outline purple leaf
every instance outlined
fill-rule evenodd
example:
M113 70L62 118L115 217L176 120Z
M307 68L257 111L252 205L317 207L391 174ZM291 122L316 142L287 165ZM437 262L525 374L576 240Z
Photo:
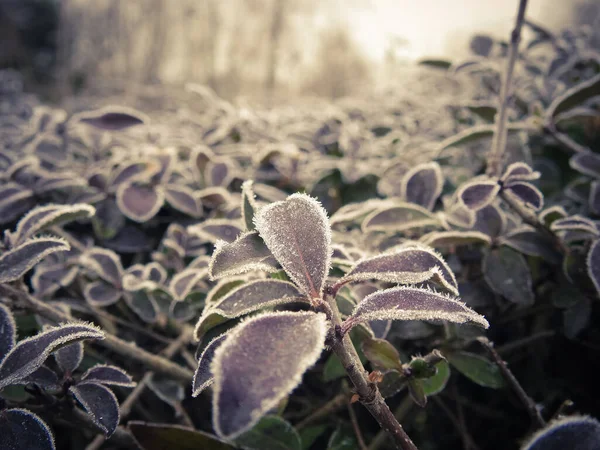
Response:
M100 239L111 239L115 237L124 226L126 220L119 208L115 199L111 197L109 197L96 204L96 213L92 220L92 224L94 228L94 232Z
M79 323L74 323L51 328L32 337L20 341L6 356L0 364L0 388L7 386L29 375L39 368L51 353L66 345L86 339L104 339L104 334L100 330L90 325Z
M41 297L45 297L55 293L59 288L69 286L74 280L78 273L78 267L67 267L63 264L54 264L50 266L40 265L36 267L34 275L31 278L31 283L37 296Z
M589 176L593 178L600 178L600 155L590 152L579 152L572 156L569 162L570 166L574 169L583 174Z
M33 198L34 192L21 186L18 184L12 182L8 182L0 187L0 224L9 223L16 219L35 205Z
M464 184L457 190L457 195L466 207L474 211L480 210L494 201L500 189L500 185L496 181L491 180L487 181L475 181Z
M194 218L200 218L203 214L203 210L202 203L198 195L191 189L187 187L173 184L168 184L165 189L165 199L172 207Z
M559 205L556 205L545 209L539 214L539 218L541 222L543 222L546 226L550 226L556 221L563 218L567 217L567 213L563 207Z
M156 322L158 319L159 308L153 297L143 290L132 293L127 293L124 297L125 301L132 310L144 321L151 324Z
M227 439L233 439L256 424L270 409L274 407L300 383L304 372L316 362L323 349L327 327L325 315L308 312L282 312L265 314L250 318L231 331L216 351L210 369L214 376L213 401L213 426L218 435Z
M501 235L506 231L507 225L507 221L506 214L497 205L491 204L477 211L475 215L475 223L473 227L473 231L478 231L492 237L497 237Z
M159 165L152 161L135 161L133 162L129 162L121 165L111 173L110 181L106 182L113 189L126 182L130 182L143 180L147 180L157 173L160 169Z
M35 384L46 390L57 391L62 389L62 385L59 379L57 374L52 370L44 366L40 366L36 371L14 384L28 385L31 384Z
M92 270L101 278L114 286L119 286L124 273L122 264L118 254L111 250L98 247L94 247L82 255L80 259L80 263Z
M86 285L83 292L85 300L92 306L97 307L105 307L118 302L122 295L122 291L99 279L98 281L92 282Z
M432 278L454 294L458 295L457 282L450 268L440 255L425 246L420 245L401 248L392 253L380 255L360 261L343 277L342 282L374 279L390 283L409 284L421 283Z
M509 191L517 197L521 201L536 211L542 209L544 201L542 193L536 187L529 183L525 182L513 182L505 186L504 189Z
M376 320L370 321L368 323L372 331L375 338L385 339L389 332L391 328L392 324L392 320Z
M54 440L51 432L47 425L36 415L26 410L14 408L0 411L0 436L2 436L2 441L1 448L4 450L55 450Z
M209 276L213 280L257 270L271 273L279 270L279 265L261 238L259 237L258 232L252 231L241 235L233 242L229 243L221 240L217 241L209 266Z
M406 201L420 205L428 210L432 210L438 197L441 194L443 186L443 178L440 166L435 162L429 162L417 166L409 170L404 176L401 181L401 195Z
M260 209L255 217L255 225L261 237L275 258L281 265L287 274L305 294L314 297L320 297L327 276L330 268L331 246L331 232L326 212L318 201L305 194L293 194L284 201L273 203Z
M118 402L113 392L109 389L99 384L93 383L86 383L70 386L69 390L90 416L94 422L104 433L108 437L114 433L119 423L120 418L120 414Z
M6 283L17 280L30 270L44 258L53 253L61 251L68 251L70 247L67 241L59 238L54 238L47 237L43 238L30 239L24 243L0 255L0 283Z
M563 450L569 448L580 450L597 450L600 439L600 422L591 417L578 415L566 416L554 420L547 426L533 435L521 448L523 450Z
M532 289L532 280L530 270L526 260L521 254L507 247L503 246L489 251L484 257L482 264L482 268L485 279L492 290L506 298L510 302L522 305L532 305L535 300Z
M14 346L16 341L16 324L12 313L8 307L0 303L0 363L3 359Z
M600 240L595 240L591 246L586 259L588 275L592 281L599 295L600 295Z
M520 227L510 232L500 240L500 243L508 246L516 250L521 253L531 256L540 257L549 262L557 264L561 262L561 254L554 248L554 244L550 238L529 227Z
M463 303L452 297L426 289L410 287L398 287L375 292L367 296L358 304L349 320L353 323L359 323L374 320L444 320L457 323L471 322L485 328L489 326L486 319L469 308Z
M514 162L507 167L504 173L501 178L501 180L504 184L516 181L532 181L540 178L540 173L533 170L530 166L523 162Z
M165 197L164 190L159 186L154 187L135 183L125 183L119 186L116 196L117 204L121 212L130 219L136 222L141 223L146 222L155 216L161 208L164 202Z
M213 306L219 300L224 296L237 287L247 282L247 279L243 277L232 277L225 279L221 280L209 290L205 300L205 308L209 308Z
M81 378L81 383L97 383L106 385L110 385L126 387L134 387L136 384L128 374L122 369L118 367L109 365L96 365L85 372Z
M418 228L434 226L439 226L439 219L432 213L426 209L418 205L409 203L401 203L393 206L378 208L371 212L363 221L361 227L363 232L374 231L384 231L399 232L408 230L414 228Z
M84 218L89 218L95 214L95 208L89 205L83 204L77 204L73 205L54 205L38 206L25 215L19 222L14 233L10 237L13 247L23 243L29 238L53 226Z
M153 374L148 384L149 389L160 399L164 402L175 408L185 397L185 391L180 382L174 380L158 374Z
M255 214L258 208L258 205L255 199L255 195L253 191L253 180L246 180L242 185L242 189L241 210L242 220L246 227L246 231L253 231L255 228L253 220Z
M456 202L449 207L448 207L444 215L444 218L448 223L458 227L465 228L472 228L475 224L476 219L476 215L473 211L468 208L461 202Z
M491 245L491 240L489 236L477 231L445 231L441 232L434 232L424 235L420 240L422 243L431 247L438 248L476 244Z
M597 215L600 215L600 182L596 180L590 184L589 205L592 212Z
M231 201L231 196L225 188L221 187L211 187L200 190L196 193L204 205L211 209L217 208L222 205L227 204Z
M256 280L235 288L205 308L196 326L194 333L198 339L209 329L223 322L225 317L229 319L239 317L261 309L287 303L307 301L306 297L301 293L295 285L289 282L278 280Z
M77 342L63 347L57 350L54 355L57 364L64 373L72 374L79 366L83 358L84 352L84 347L82 342Z
M213 160L209 161L206 166L206 172L208 176L208 180L211 186L222 186L227 187L232 178L231 173L231 167L227 162L223 161L215 161L213 157Z
M189 293L194 289L199 282L207 277L207 269L197 269L191 268L177 274L173 277L169 285L169 290L175 300L180 301L184 300Z
M238 224L226 219L211 219L205 221L200 224L188 227L188 232L194 234L203 238L210 242L216 242L220 240L228 242L233 242L242 233L242 229Z
M211 364L217 349L224 341L228 334L229 333L224 333L212 339L206 346L198 358L198 366L195 372L192 384L192 396L194 397L198 396L201 392L213 384L214 378L210 369Z
M82 113L75 116L77 121L88 124L102 130L113 131L120 131L136 125L143 124L148 121L148 117L139 112L128 108L109 106L98 110Z
M578 215L571 216L555 220L551 225L551 230L556 232L561 231L581 231L589 233L595 236L598 236L599 232L594 222L588 218Z
M155 262L147 263L144 269L144 278L155 283L159 284L163 284L167 279L168 275L165 269L160 264Z

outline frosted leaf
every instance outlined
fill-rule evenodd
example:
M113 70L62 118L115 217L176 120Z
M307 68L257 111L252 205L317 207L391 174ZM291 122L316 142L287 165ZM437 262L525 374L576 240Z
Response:
M136 222L141 223L147 222L157 214L163 205L165 198L164 188L158 186L154 187L137 183L125 183L119 186L116 195L117 206L122 213L130 219Z
M495 200L496 196L500 190L500 186L497 181L490 180L488 181L475 181L466 183L459 188L457 192L457 195L465 206L471 210L476 211L481 209L488 205Z
M172 407L175 408L182 402L185 397L185 391L181 383L164 375L154 373L149 380L148 387L158 398Z
M342 281L356 281L374 279L390 283L411 284L421 283L432 278L454 294L458 295L457 282L450 268L440 255L425 246L417 246L419 247L401 248L392 253L380 255L360 261L343 277Z
M600 181L596 180L590 183L590 190L589 199L588 203L591 210L595 215L600 215Z
M99 277L113 285L116 286L120 285L124 272L120 258L117 253L111 250L99 247L94 247L82 255L79 262L86 267L94 271Z
M0 187L0 224L10 223L35 206L35 202L33 198L34 192L31 190L12 182L9 182Z
M546 261L558 264L561 260L561 255L554 247L554 243L548 236L544 235L530 227L520 227L513 230L501 239L500 243L508 246L526 255L544 258Z
M539 179L541 174L535 171L527 164L523 162L514 162L507 167L504 173L501 178L502 182L506 183L516 181L531 181Z
M16 324L12 313L8 307L0 303L0 363L6 354L14 347L16 340Z
M517 197L521 201L531 208L537 211L543 208L544 201L542 193L536 187L529 183L525 182L512 182L504 187L504 189L509 191Z
M238 223L225 219L209 219L199 224L188 227L188 232L196 235L207 240L209 242L216 242L221 240L228 242L233 242L242 233L242 229Z
M212 280L257 270L271 273L279 270L279 265L265 244L256 231L252 231L241 235L233 242L217 241L209 266L209 275Z
M71 393L83 407L97 426L102 430L107 437L110 437L115 431L119 423L120 418L120 414L118 402L113 392L109 389L99 384L93 383L81 383L68 388Z
M511 302L522 305L533 305L535 298L532 289L532 280L530 270L526 260L522 255L508 247L503 246L489 251L483 258L482 267L485 279L489 286L497 293L501 295Z
M241 211L242 215L242 220L246 227L246 231L251 231L255 229L253 221L254 215L258 208L258 205L255 199L255 195L253 191L253 180L246 180L242 185Z
M599 295L600 295L600 240L596 240L591 246L587 256L586 263L587 267L588 275L592 281Z
M164 283L168 277L167 272L163 266L156 262L153 262L146 264L144 268L143 277L148 280L155 283L160 284Z
M224 333L212 339L206 346L198 359L198 366L195 372L192 384L192 396L196 398L200 393L213 384L214 378L210 369L211 364L217 349L224 341L228 334L229 333Z
M77 342L63 347L57 350L54 355L56 361L58 365L63 372L71 374L78 368L83 358L84 352L83 342Z
M83 292L85 300L92 306L97 307L105 307L113 304L119 301L122 296L122 291L107 283L101 280L99 280L86 284Z
M133 161L121 165L111 173L110 179L106 184L110 185L113 190L122 183L145 180L149 179L159 171L160 167L154 160L149 160L147 161Z
M133 387L137 384L132 379L123 369L115 366L99 364L89 369L81 376L81 382L90 383L97 383L106 385L110 385L126 387Z
M120 131L131 127L137 125L143 124L149 121L148 117L142 113L133 109L116 106L109 106L96 110L77 114L72 119L90 125L102 130L113 131Z
M35 450L55 450L54 440L51 432L48 426L36 415L29 411L23 409L13 408L0 411L0 436L2 436L2 450L16 450L20 449Z
M165 200L175 209L194 218L200 218L203 214L202 202L196 192L188 187L174 184L170 184L165 187Z
M151 324L156 322L158 318L159 308L155 300L151 295L144 291L140 290L132 293L127 293L124 296L124 300L134 313L145 322Z
M595 153L589 152L579 152L572 156L569 162L569 164L572 168L585 175L589 176L593 178L600 178L600 156Z
M57 391L62 389L62 384L57 375L54 371L45 366L41 366L35 371L31 374L15 383L17 385L25 385L36 384L44 389L53 391Z
M409 203L402 203L392 206L376 209L366 216L361 226L363 232L374 231L388 231L399 232L415 228L419 228L440 225L439 219L428 210L418 205Z
M81 323L73 323L51 328L34 336L23 340L17 343L5 357L0 364L0 388L7 386L29 375L39 368L51 353L66 345L86 339L103 339L104 335L102 331L93 326Z
M520 448L523 450L562 450L566 449L589 450L598 450L600 443L600 424L596 419L585 416L572 416L561 418L552 422L546 427L535 434Z
M457 323L470 322L488 329L489 324L486 319L469 308L463 303L452 297L426 289L411 287L397 287L389 289L378 291L367 296L359 303L348 320L357 323L373 320L444 320Z
M255 194L264 200L270 202L276 202L285 200L287 196L285 192L279 189L269 185L261 183L253 183L253 189Z
M207 162L205 172L207 176L208 180L207 180L210 186L222 186L226 187L230 182L232 178L232 170L230 164L224 160L218 160L214 158L212 160Z
M414 205L403 202L394 201L389 199L371 199L363 202L347 204L338 209L330 218L330 223L332 227L339 225L348 225L356 223L359 223L364 220L366 216L376 210L393 206L398 203L413 206Z
M187 296L201 280L205 279L207 275L207 269L200 269L188 268L181 272L176 274L172 279L169 285L169 290L172 295L174 300L179 301L184 300Z
M33 209L22 218L19 222L14 233L9 234L13 247L23 243L29 238L51 227L84 218L89 218L95 214L95 207L85 204L76 204L72 205L50 205L40 206Z
M233 439L256 424L268 411L274 407L300 383L304 372L316 362L323 349L327 328L327 322L324 315L310 312L281 312L264 314L250 318L231 331L225 340L216 351L210 369L215 378L213 390L213 425L217 435L227 439Z
M194 334L198 340L209 329L228 319L236 318L265 308L287 303L307 301L306 297L301 293L295 285L287 281L275 280L256 280L249 283L236 287L215 301L206 306L196 326Z
M221 187L209 187L196 192L203 204L209 208L213 209L225 204L231 203L231 195L225 188Z
M274 203L261 208L255 217L255 225L260 235L273 255L283 268L288 276L299 286L302 292L313 297L320 297L325 281L330 269L331 247L331 232L326 212L318 201L305 194L293 194L284 201Z
M539 214L539 218L541 222L542 222L547 226L551 226L556 220L561 219L567 217L567 213L563 207L559 205L556 205L545 209Z
M507 226L507 221L506 214L497 205L491 204L475 212L475 223L473 226L473 231L478 231L492 237L497 237L505 233Z
M231 291L240 285L244 284L248 281L247 277L232 277L225 279L221 280L215 285L211 288L207 294L205 301L205 308L209 308L213 306L218 300Z
M49 266L45 265L38 265L31 279L32 286L37 296L41 298L49 296L53 294L59 289L70 285L75 279L78 273L78 267L69 267L62 264L54 264Z
M436 248L442 248L446 247L476 244L491 245L491 240L489 236L477 231L444 231L442 232L433 232L425 235L419 240L424 244Z
M455 226L463 228L472 228L474 225L476 220L476 216L475 212L466 207L462 202L457 202L449 207L444 215L445 220L449 223Z
M595 223L591 220L585 217L578 215L575 215L555 220L551 225L551 231L580 231L587 232L593 235L598 235L599 233Z
M65 239L45 237L43 238L29 239L24 243L0 255L0 283L6 283L17 280L30 270L44 258L49 255L56 252L70 250L70 246Z
M400 190L401 195L406 201L420 205L428 210L432 210L438 197L439 197L442 191L444 181L440 166L437 162L428 162L412 168L402 177Z

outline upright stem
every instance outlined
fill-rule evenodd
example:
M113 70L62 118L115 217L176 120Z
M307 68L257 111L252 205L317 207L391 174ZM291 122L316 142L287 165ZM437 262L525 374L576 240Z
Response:
M339 357L346 372L353 384L360 401L377 421L382 429L388 433L399 450L418 450L388 407L376 384L369 381L368 376L350 339L349 334L345 333L341 339L338 335L333 336L331 347L335 354ZM341 329L341 317L334 297L328 296L329 304L331 308L334 331Z
M487 165L487 174L491 177L497 177L501 174L503 163L503 155L506 147L507 127L507 118L509 98L509 92L511 87L514 68L518 53L518 49L521 38L521 31L524 21L527 0L520 0L515 26L511 34L511 37L506 68L501 87L499 99L499 109L496 115L496 130L493 137L492 146Z

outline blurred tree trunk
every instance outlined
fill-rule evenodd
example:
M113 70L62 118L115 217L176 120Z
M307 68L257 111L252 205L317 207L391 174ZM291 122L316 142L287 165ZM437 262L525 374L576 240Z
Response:
M272 97L275 91L277 82L276 78L279 59L279 53L282 33L284 28L284 19L286 3L286 0L274 0L270 34L269 51L267 67L266 85L265 85L267 97Z
M152 20L151 27L151 42L147 52L141 76L144 83L149 83L159 79L160 70L165 54L167 36L168 18L168 4L167 0L154 0L151 4L148 16Z

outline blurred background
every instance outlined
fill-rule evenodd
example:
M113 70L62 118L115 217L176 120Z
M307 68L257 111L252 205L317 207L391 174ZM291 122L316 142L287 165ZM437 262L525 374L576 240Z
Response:
M129 90L152 85L180 86L190 82L207 85L226 100L244 97L259 101L305 96L336 98L363 92L383 83L401 83L404 75L419 60L432 57L454 60L478 54L485 56L499 48L490 46L490 39L507 40L516 10L518 0L203 0L0 0L0 68L15 68L24 73L27 87L51 101L89 90L114 89ZM598 29L600 2L592 0L530 0L527 13L529 20L555 31L574 24L589 24Z

